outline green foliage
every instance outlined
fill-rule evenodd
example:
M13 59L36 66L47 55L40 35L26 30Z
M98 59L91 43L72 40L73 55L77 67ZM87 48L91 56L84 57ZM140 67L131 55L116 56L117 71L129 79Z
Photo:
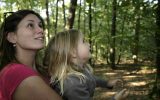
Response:
M153 61L155 56L155 52L154 33L156 29L155 20L155 16L154 11L156 7L154 3L154 2L145 1L141 0L118 0L117 3L117 12L116 33L116 37L112 37L116 39L116 60L118 59L118 55L121 54L122 58L121 61L123 61L128 58L132 61L132 54L134 42L135 30L135 21L137 16L140 16L140 23L139 44L139 59L149 59ZM77 2L78 6L76 10L76 14L74 22L74 28L78 28L78 17L79 11L81 8L80 21L80 30L85 33L85 38L89 40L89 33L90 35L89 28L89 14L88 7L90 2L92 5L92 31L91 35L92 35L91 39L93 44L93 55L100 55L95 59L100 59L105 57L101 55L107 55L110 47L111 35L112 12L112 1L114 0L81 0L81 7L79 4L80 2ZM46 14L46 1L44 0L19 0L15 2L15 0L1 0L0 4L3 4L0 7L0 24L2 23L3 19L3 13L7 11L15 11L19 9L32 9L38 12L43 16ZM48 0L49 9L50 29L49 31L51 32L50 36L53 36L55 30L60 31L64 30L64 17L62 5L62 0L59 0L58 7L58 24L57 29L54 28L56 20L55 15L56 17L56 1L58 0ZM68 16L69 3L69 0L65 0L65 9L66 21ZM135 11L135 8L139 5L141 10ZM46 17L43 18L46 20Z
M87 3L93 3L93 0L86 0Z

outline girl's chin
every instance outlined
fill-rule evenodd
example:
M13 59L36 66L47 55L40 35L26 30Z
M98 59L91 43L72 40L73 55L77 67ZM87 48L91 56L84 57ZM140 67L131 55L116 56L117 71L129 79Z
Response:
M89 61L90 57L86 58L83 59L84 63L87 63Z

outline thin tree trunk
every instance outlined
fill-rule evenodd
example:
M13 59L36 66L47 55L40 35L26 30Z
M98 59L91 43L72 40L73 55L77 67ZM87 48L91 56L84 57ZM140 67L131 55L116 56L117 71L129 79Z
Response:
M57 30L58 22L58 4L59 0L57 0L56 5L56 21L54 27L55 25L55 34L57 34Z
M73 27L75 17L75 13L77 5L77 0L71 0L70 3L69 14L70 14L68 18L67 29L69 28L70 29L74 28Z
M138 59L139 45L139 37L140 23L140 19L138 15L138 19L137 17L136 22L135 33L134 42L135 40L134 44L135 42L134 47L133 54L134 64L136 65L138 63Z
M121 46L119 52L120 52L118 56L118 59L117 64L119 64L121 60L121 55L123 42L121 39L120 44ZM124 14L122 22L121 33L122 34L124 33L124 29L126 17L126 15ZM123 36L124 35L122 35L122 36Z
M111 44L110 39L111 41L110 36L107 35L108 33L108 31L106 33L107 37L105 38L107 38L106 41L107 39L106 43L107 43L106 46L107 47L106 50L105 54L106 60L108 65L110 65L110 61L111 63L110 58L110 48L111 47L107 46L109 44ZM108 13L106 14L110 13L110 10L107 4L107 2L104 6L104 12ZM108 30L112 30L110 29L113 27L110 27L110 19L108 17L106 21L107 22L107 26ZM107 14L107 16L108 16L108 15Z
M80 5L78 6L80 6L79 10L78 21L78 29L80 29L80 25L81 19L80 14L81 16L81 9L82 11L81 6L81 0L80 1Z
M65 5L64 0L63 1L63 5L62 3L63 8L63 12L64 22L64 29L66 26L66 22L65 9Z
M133 53L134 64L136 65L138 63L138 59L139 45L139 38L140 24L140 14L139 16L140 12L139 14L140 8L140 4L138 0L137 3L137 4L135 8L136 19L135 32L134 40Z
M83 7L84 11L84 21L83 28L84 26L83 31L84 35L86 32L86 17L85 12L86 6L86 2L84 2L84 9Z
M91 3L89 3L89 39L90 49L91 55L93 53L92 42L92 11L91 7L92 7ZM92 66L92 59L90 59L89 62Z
M47 26L48 34L48 41L50 38L50 21L49 17L48 4L48 0L46 0L46 11L47 19L46 17L47 22Z
M95 58L97 61L98 57L98 45L96 41L94 41L95 45L95 54L96 56ZM94 18L95 26L94 24L95 28L96 29L97 29L96 35L97 34L99 33L99 28L96 27L98 27L97 24L97 19L95 16ZM94 0L94 6L96 9L97 4L96 0ZM96 13L94 13L95 15L96 16ZM95 12L94 9L93 12Z
M110 54L111 68L114 69L115 69L116 65L115 67L115 42L116 28L116 9L117 1L115 0L113 0L113 10L112 21L111 34L111 43Z

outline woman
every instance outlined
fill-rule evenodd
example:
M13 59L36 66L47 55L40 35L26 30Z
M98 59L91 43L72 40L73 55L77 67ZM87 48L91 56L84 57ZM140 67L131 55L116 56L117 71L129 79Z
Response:
M44 47L44 40L45 36L44 31L44 23L40 15L31 10L20 10L18 11L13 13L6 18L5 19L1 26L0 33L0 64L0 95L0 100L61 100L61 98L57 95L55 91L50 88L45 80L47 80L47 78L44 74L42 68L39 67L37 63L35 58L38 51Z

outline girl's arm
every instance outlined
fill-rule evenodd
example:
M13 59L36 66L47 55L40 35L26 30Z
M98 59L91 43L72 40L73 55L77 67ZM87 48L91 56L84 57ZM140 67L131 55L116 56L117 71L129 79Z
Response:
M106 88L111 89L114 87L109 85L109 81L102 79L96 76L94 76L94 77L96 81L96 87Z
M99 87L111 89L117 84L122 85L123 81L120 79L106 80L100 78L96 76L94 76L94 77L96 81L96 87Z

